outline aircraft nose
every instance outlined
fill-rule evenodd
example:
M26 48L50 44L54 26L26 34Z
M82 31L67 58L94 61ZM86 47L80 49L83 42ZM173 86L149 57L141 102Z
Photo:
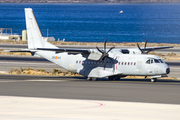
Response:
M170 72L170 68L167 68L166 71L167 74L171 73Z

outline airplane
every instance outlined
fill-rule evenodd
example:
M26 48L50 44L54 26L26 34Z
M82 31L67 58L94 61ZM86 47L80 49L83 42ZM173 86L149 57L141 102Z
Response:
M157 78L166 77L170 73L170 69L168 65L159 57L155 55L149 55L148 53L154 50L161 49L171 48L174 46L158 47L146 47L148 40L146 40L144 48L140 48L139 44L137 44L138 48L120 49L115 49L115 47L111 47L110 49L106 49L106 45L107 39L105 39L104 44L104 50L97 47L94 49L74 49L58 48L57 46L53 45L46 41L44 39L41 32L35 17L33 10L30 8L25 8L25 13L26 25L28 41L28 49L17 50L9 51L10 52L30 52L32 56L37 56L42 57L64 68L69 71L73 72L78 73L86 78L86 80L90 80L95 81L99 78L107 78L110 80L120 80L121 77L130 76L146 76L144 77L151 76L151 82L156 82Z

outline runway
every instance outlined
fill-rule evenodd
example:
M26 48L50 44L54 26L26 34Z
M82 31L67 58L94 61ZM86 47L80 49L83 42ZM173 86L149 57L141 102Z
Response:
M29 120L33 119L38 120L47 120L51 119L56 120L107 120L123 119L130 120L132 119L137 120L152 120L156 119L161 120L179 120L180 118L179 114L180 106L180 96L179 92L180 82L176 81L164 80L159 81L156 83L149 83L151 82L136 79L132 81L125 79L121 81L108 81L104 80L98 81L84 81L82 77L67 77L45 76L38 76L16 75L0 75L0 107L1 105L0 114L0 119L8 120L12 120L16 119L21 120Z
M45 76L37 76L17 75L0 75L0 95L7 96L16 96L31 97L54 98L73 99L96 100L119 101L134 102L155 103L178 104L180 104L180 93L179 95L180 89L180 81L166 80L160 80L156 83L152 83L148 80L134 79L133 80L127 79L123 79L120 81L107 81L107 79L102 79L99 81L85 81L83 77L67 77Z

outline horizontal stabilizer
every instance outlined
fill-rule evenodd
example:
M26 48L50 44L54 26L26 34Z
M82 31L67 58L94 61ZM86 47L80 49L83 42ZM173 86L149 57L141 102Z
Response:
M25 49L23 50L4 50L4 52L33 52L31 50Z

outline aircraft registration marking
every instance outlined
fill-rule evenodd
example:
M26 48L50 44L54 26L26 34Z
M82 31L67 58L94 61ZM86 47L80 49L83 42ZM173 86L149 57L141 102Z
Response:
M52 59L61 59L61 57L59 56L52 56Z

